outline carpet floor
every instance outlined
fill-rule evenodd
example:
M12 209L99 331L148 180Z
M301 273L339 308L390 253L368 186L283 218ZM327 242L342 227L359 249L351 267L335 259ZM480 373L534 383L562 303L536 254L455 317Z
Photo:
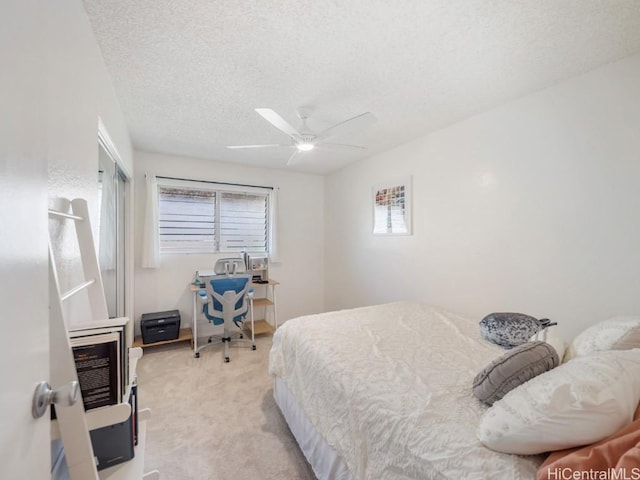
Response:
M150 407L152 415L147 424L147 441L145 455L145 471L158 469L163 480L236 480L253 479L316 480L313 472L300 450L273 398L271 377L267 373L268 356L271 345L271 336L256 337L257 351L245 346L230 346L230 363L223 363L221 344L202 351L199 359L195 359L188 345L184 343L146 349L138 364L139 408Z

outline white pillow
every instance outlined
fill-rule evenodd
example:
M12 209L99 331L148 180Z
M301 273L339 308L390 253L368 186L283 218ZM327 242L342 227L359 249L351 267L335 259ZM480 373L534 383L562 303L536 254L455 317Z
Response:
M631 350L599 352L591 355L576 358L536 377L509 392L486 411L480 422L477 434L482 444L496 451L515 454L535 454L593 443L613 433L632 420L634 412L640 400L640 348Z
M588 328L581 333L569 344L563 362L579 356L588 355L598 351L617 349L615 344L629 334L640 334L640 317L636 316L618 316L598 323Z
M542 341L547 343L551 345L555 350L559 359L562 363L566 347L566 343L559 335L557 326L550 326L538 332L531 337L528 341Z

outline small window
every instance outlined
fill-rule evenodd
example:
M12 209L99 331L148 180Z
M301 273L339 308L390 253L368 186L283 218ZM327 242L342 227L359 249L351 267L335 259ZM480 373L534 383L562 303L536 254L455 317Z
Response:
M268 252L268 194L262 193L244 192L177 187L159 187L159 231L161 252L192 253L211 253Z

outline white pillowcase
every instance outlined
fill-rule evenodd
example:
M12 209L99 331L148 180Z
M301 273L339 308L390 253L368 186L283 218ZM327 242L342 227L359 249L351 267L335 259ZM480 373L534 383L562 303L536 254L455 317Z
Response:
M616 343L628 334L635 329L640 329L640 317L636 316L618 316L598 323L588 328L578 335L570 344L566 351L564 360L565 362L579 356L588 355L597 351L610 350L614 349Z
M559 335L557 326L550 326L540 331L532 336L528 341L542 341L547 343L551 345L555 350L558 356L560 362L562 363L565 352L566 347L566 343Z
M634 412L640 400L640 348L631 350L599 352L591 355L576 358L536 377L509 392L486 411L480 422L477 434L481 442L487 447L500 452L516 454L535 454L593 443L615 432L632 420Z

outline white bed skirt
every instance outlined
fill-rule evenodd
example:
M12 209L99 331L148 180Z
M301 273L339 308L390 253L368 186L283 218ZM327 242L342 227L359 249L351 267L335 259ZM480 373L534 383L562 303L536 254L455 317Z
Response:
M346 464L328 444L309 420L284 382L279 378L275 376L273 386L274 398L298 444L303 453L312 467L316 477L320 480L352 480L352 476Z

